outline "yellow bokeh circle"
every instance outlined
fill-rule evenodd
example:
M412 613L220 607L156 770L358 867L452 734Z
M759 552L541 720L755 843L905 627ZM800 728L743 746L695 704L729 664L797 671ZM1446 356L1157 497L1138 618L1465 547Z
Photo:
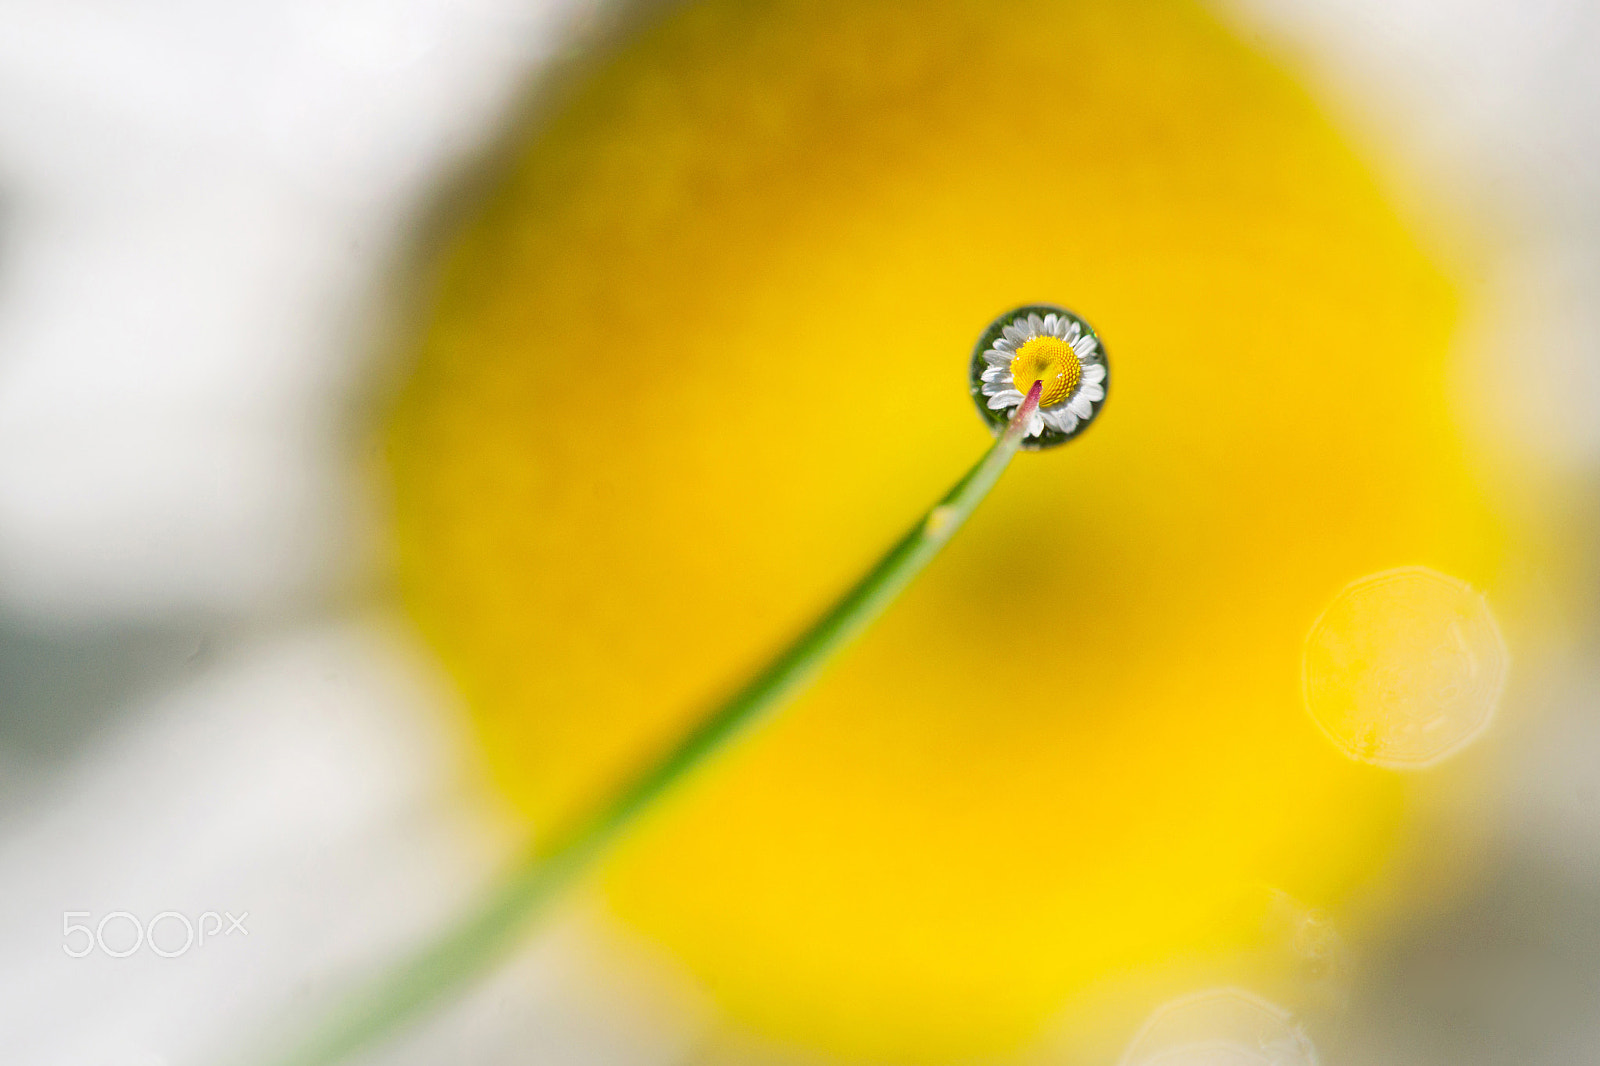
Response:
M1352 758L1392 769L1420 769L1434 764L1467 746L1486 731L1503 691L1509 658L1501 633L1485 598L1468 584L1424 567L1412 566L1367 576L1340 591L1306 636L1302 682L1309 713L1334 744Z

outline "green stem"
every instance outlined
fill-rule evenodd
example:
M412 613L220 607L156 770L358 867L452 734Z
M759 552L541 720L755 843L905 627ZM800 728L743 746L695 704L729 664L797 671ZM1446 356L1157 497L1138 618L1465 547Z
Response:
M754 678L661 757L623 785L596 813L528 853L466 918L352 1000L318 1032L278 1062L285 1066L326 1066L386 1036L491 965L551 898L595 863L657 799L738 736L755 726L798 694L837 652L873 622L938 552L992 488L1020 446L1027 421L1036 409L1041 387L1037 382L1002 434L980 460L852 589Z

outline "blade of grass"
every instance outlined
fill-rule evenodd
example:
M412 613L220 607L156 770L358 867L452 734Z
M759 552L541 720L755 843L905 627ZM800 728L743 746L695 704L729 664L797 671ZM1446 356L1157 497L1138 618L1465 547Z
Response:
M498 959L551 898L595 863L637 818L662 795L723 748L784 705L810 683L833 656L875 620L956 532L995 484L1022 443L1028 421L1037 409L1043 383L1036 382L1010 422L983 457L858 583L730 699L705 718L670 749L628 781L592 815L533 849L458 923L346 1003L341 1010L288 1055L272 1060L282 1066L328 1066L387 1036L451 994Z

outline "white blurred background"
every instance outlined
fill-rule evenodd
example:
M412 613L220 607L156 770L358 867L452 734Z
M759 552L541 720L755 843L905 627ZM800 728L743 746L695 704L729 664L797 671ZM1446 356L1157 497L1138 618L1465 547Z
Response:
M606 26L590 0L0 0L0 1061L35 1066L151 1066L199 1062L326 991L336 977L419 935L466 898L515 838L515 823L484 787L447 685L427 671L386 596L387 562L362 413L394 372L377 358L395 327L417 313L408 265L544 69ZM1220 11L1242 34L1287 61L1368 152L1397 200L1426 232L1441 203L1483 220L1494 244L1464 365L1505 374L1502 402L1480 416L1486 433L1580 479L1600 465L1600 21L1600 4L1583 0L1235 0ZM1562 1063L1600 1060L1600 679L1580 673L1551 680L1537 723L1503 730L1508 770L1497 804L1510 814L1493 873L1470 897L1368 960L1334 1062L1381 1064ZM493 982L372 1062L674 1063L693 1058L712 1023L693 988L598 917L573 910ZM248 912L247 934L220 935L182 960L66 956L61 914Z

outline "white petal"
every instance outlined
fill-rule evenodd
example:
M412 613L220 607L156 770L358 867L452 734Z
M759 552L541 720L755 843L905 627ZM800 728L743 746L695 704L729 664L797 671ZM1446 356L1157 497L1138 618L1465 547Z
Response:
M986 361L991 367L996 368L1008 367L1012 358L1012 354L1007 352L997 351L991 348L984 352L983 356Z
M1081 392L1071 399L1067 405L1068 409L1080 418L1087 419L1093 414L1092 402Z
M1010 341L1015 345L1020 345L1028 339L1028 335L1024 329L1013 323L1004 327L1002 332L1005 338Z
M1079 393L1092 402L1099 402L1105 398L1105 393L1103 387L1097 384L1090 384L1082 385Z
M993 395L986 406L990 409L996 410L1019 405L1023 399L1022 395L1015 389L1009 389Z
M1073 344L1081 332L1081 325L1075 321L1070 323L1066 331L1063 335L1063 339L1067 340L1069 344Z
M1046 422L1059 432L1069 433L1076 428L1078 420L1067 408L1058 406L1043 412Z
M1008 353L1014 353L1014 345L1010 340L1003 337L994 341L991 346L993 349Z
M1054 312L1045 314L1043 321L1043 332L1056 337L1059 321L1059 316Z
M1072 344L1073 349L1080 359L1085 358L1095 350L1096 342L1094 338L1089 336L1082 336Z
M1042 415L1036 410L1030 418L1028 427L1025 436L1031 437L1040 435L1044 428L1045 423Z
M1104 365L1097 363L1089 363L1082 366L1082 381L1089 384L1097 384L1105 380L1106 374L1106 369Z

